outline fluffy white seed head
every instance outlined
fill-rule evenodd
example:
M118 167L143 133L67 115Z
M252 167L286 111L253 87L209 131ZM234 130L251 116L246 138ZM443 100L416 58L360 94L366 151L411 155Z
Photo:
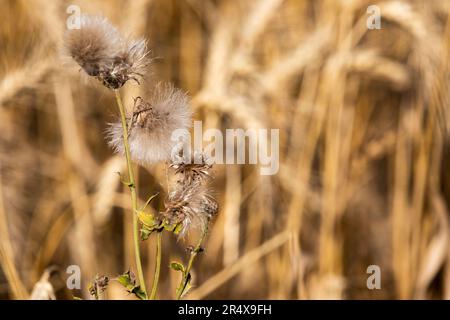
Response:
M170 160L172 153L180 147L179 142L172 140L172 133L179 129L184 130L187 134L191 124L191 112L187 95L181 91L168 84L159 84L155 88L149 100L145 101L141 98L136 99L133 113L126 117L130 127L128 137L131 156L134 161L143 165L150 164L162 161ZM110 125L108 132L109 143L117 153L124 153L124 149L121 123L118 121Z
M169 224L174 225L181 224L182 226L178 237L184 237L192 228L205 228L211 218L217 214L218 210L218 206L217 202L212 195L208 186L204 181L196 180L188 184L180 183L176 185L174 190L169 195L166 205L166 209L162 214L163 217Z
M138 78L143 76L144 71L150 62L146 41L142 39L134 40L128 39L122 36L116 28L104 17L87 15L80 16L80 29L71 29L66 32L64 42L64 47L66 54L75 60L88 75L95 77L99 80L107 87L113 89L121 88L128 80L133 80L138 81Z
M211 177L211 172L212 165L208 163L208 159L202 154L197 157L197 162L193 164L193 157L189 161L174 163L170 166L175 170L175 175L177 179L176 183L173 189L169 194L165 205L166 209L161 213L164 221L168 222L171 225L181 225L179 237L183 237L193 228L205 228L212 217L216 215L218 211L218 204L212 194L209 184Z

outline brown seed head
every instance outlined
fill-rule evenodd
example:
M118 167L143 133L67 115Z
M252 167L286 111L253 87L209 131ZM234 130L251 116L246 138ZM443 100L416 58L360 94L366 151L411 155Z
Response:
M134 80L138 82L138 78L142 77L145 69L150 63L146 44L146 40L130 40L123 37L118 31L105 17L84 15L80 17L80 29L69 29L65 34L64 45L66 54L75 60L88 75L95 77L99 80L107 87L111 89L117 89L121 87L129 80Z

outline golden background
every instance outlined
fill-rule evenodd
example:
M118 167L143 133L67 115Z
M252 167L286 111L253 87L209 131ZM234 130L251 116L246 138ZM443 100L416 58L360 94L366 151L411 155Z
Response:
M125 172L125 162L107 147L103 132L117 113L112 92L61 63L60 51L69 5L79 5L82 13L103 14L128 35L147 37L154 59L149 71L151 78L140 87L128 83L123 91L126 105L144 88L160 80L169 81L190 93L195 120L203 120L203 128L280 128L280 171L274 176L261 176L257 165L215 165L214 191L221 207L205 245L206 250L194 264L192 299L360 299L450 298L450 171L449 106L450 1L280 0L239 1L163 0L102 1L0 0L0 299L27 298L41 276L53 286L58 299L71 299L73 295L89 299L86 288L96 274L114 277L134 266L129 195L115 172ZM167 267L170 261L188 258L184 248L195 241L195 233L183 241L167 235L163 239L164 256L159 298L173 299L180 275ZM158 191L160 196L152 208L162 206L167 186L164 165L139 168L140 199ZM65 289L66 267L76 264L82 269L82 291ZM154 236L142 244L145 274L150 284L154 266ZM367 30L367 6L377 4L381 11L381 30ZM381 290L369 290L366 286L368 265L381 267ZM123 289L112 279L105 296L110 299L132 299Z

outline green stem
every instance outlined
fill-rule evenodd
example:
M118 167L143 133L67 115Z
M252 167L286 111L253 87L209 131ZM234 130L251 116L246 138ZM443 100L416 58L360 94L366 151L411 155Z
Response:
M131 195L133 215L133 227L134 249L135 253L136 265L140 287L147 298L147 295L145 283L145 279L143 275L143 270L141 261L140 250L139 226L137 214L137 197L136 188L132 164L131 160L130 149L128 139L128 128L126 118L125 111L120 94L119 90L114 90L117 103L120 113L123 132L123 138L126 160L128 169L129 179L129 187Z
M177 289L176 300L180 300L184 292L189 280L190 275L190 271L193 265L193 263L196 257L201 250L201 246L208 232L208 223L206 223L206 225L203 230L200 238L196 246L191 252L190 258L187 266L183 274L183 277Z
M155 269L154 278L152 289L150 297L151 300L155 300L156 298L157 289L158 285L161 267L162 237L162 231L158 231L160 232L157 232L157 237L156 258L156 265Z

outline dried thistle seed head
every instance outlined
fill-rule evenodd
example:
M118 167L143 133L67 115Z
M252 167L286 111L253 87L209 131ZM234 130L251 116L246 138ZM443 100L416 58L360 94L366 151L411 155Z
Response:
M175 170L175 175L177 179L174 189L169 195L166 204L166 210L162 213L163 219L171 225L183 225L179 234L181 238L192 227L205 227L213 216L217 214L218 210L218 206L217 202L212 195L208 185L210 181L211 176L210 172L212 165L203 153L197 153L189 161L182 157L180 162L170 164Z
M141 98L136 99L133 113L129 115L127 121L129 124L129 137L128 135L131 156L133 160L143 165L164 161L170 159L173 151L180 147L179 142L172 140L172 133L176 130L182 130L187 136L191 123L191 112L187 95L168 84L159 84L155 88L149 100L145 101ZM124 150L121 123L117 122L110 125L108 132L109 144L113 147L116 152L123 153Z
M146 67L150 64L149 52L147 48L147 41L144 39L140 39L136 40L129 40L126 47L120 56L122 61L128 68L128 74L131 76L138 76L143 77L143 72L144 74Z
M82 15L80 18L80 29L69 29L65 35L64 44L66 53L78 63L89 76L99 76L101 71L107 70L113 63L114 56L121 52L123 45L123 41L118 31L106 18L98 16Z
M66 32L64 42L66 53L78 63L88 75L96 77L99 80L107 87L111 89L117 89L121 87L129 80L133 80L138 81L138 78L143 76L143 72L150 62L147 46L145 40L130 40L123 37L118 31L106 18L97 16L84 15L80 17L80 29L71 29Z
M182 228L178 236L182 237L193 227L204 227L212 217L214 215L218 212L218 205L208 189L201 181L196 181L188 185L178 184L175 190L169 194L166 204L166 209L162 214L163 220L167 221L170 225L175 225L182 224Z
M89 286L89 292L90 294L98 299L100 294L102 294L106 289L109 283L109 278L106 276L102 276L96 275L96 276L93 283Z
M117 89L121 87L129 80L133 80L139 83L139 78L142 78L146 68L150 64L149 53L147 50L147 43L143 38L138 40L130 40L126 42L116 56L114 56L112 64L107 68L100 72L98 79L107 87L111 89Z
M208 194L208 196L203 198L200 204L201 204L201 209L208 218L209 219L216 215L218 213L218 209L219 209L217 201L211 196L213 195Z
M208 160L205 154L201 153L199 154L195 154L188 160L183 157L180 157L181 160L177 162L170 165L175 170L175 174L179 177L178 183L182 183L186 185L198 180L204 180L210 177L210 172L212 165Z

